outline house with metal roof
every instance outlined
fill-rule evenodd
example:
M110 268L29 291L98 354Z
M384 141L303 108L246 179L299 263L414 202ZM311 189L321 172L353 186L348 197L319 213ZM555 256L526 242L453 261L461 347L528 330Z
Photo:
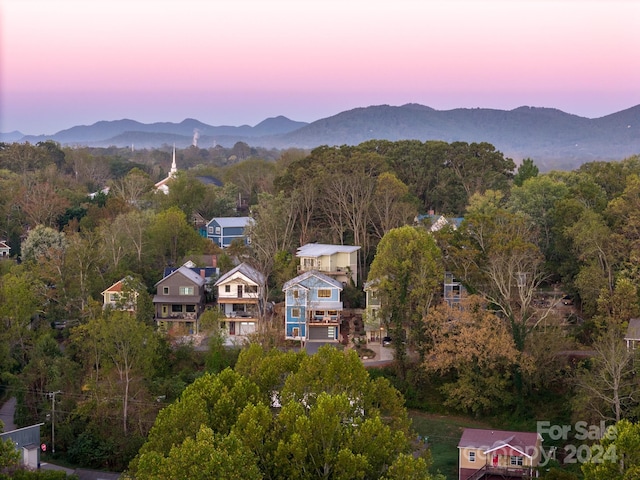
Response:
M206 234L208 238L222 248L226 248L235 240L241 240L246 244L250 243L250 239L246 235L247 228L253 220L251 217L216 217L209 221L206 226Z
M542 438L539 433L465 428L458 445L459 455L459 480L474 480L498 478L506 479L513 478L530 478L539 476L536 468L539 464L542 457Z
M305 272L315 270L335 279L344 284L348 283L352 280L357 286L358 282L358 253L361 247L357 246L308 243L298 248L296 255L300 260L298 267L298 272Z

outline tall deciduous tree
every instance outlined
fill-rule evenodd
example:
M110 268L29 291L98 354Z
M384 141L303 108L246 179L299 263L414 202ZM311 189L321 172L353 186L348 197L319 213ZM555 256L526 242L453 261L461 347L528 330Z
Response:
M433 344L429 351L428 360L424 361L423 366L428 372L434 372L445 376L454 375L455 380L445 384L442 389L447 397L446 404L458 409L476 414L485 413L494 409L508 406L513 398L509 393L512 385L512 374L514 367L520 364L520 354L516 348L512 337L504 322L487 310L485 302L479 296L471 296L464 300L462 308L453 308L444 303L437 307L425 320Z
M397 361L403 370L406 353L406 346L403 342L405 331L414 334L439 294L439 287L444 276L440 251L433 238L425 228L404 226L389 231L378 244L377 251L369 272L368 282L376 286L381 303L381 314L383 319L387 319L388 326L393 335Z
M409 197L409 191L407 186L392 173L388 172L383 172L377 179L376 186L372 203L372 216L373 220L372 224L376 234L380 239L393 228L396 228L411 222L418 212L414 204Z
M576 382L578 394L575 398L577 408L591 417L593 421L608 420L619 421L627 415L634 406L640 401L637 397L638 385L633 362L634 353L628 349L620 337L620 332L618 328L613 327L606 330L599 339L592 345L596 353L577 373Z

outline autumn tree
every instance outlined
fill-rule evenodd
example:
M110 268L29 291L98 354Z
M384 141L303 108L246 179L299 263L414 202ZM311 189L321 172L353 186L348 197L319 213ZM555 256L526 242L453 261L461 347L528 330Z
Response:
M428 357L422 364L426 371L447 377L453 374L454 380L446 383L441 389L447 398L445 404L466 412L477 414L493 411L497 408L509 406L513 400L512 387L514 367L521 363L521 356L505 323L488 310L485 302L479 296L470 296L462 303L462 308L452 307L445 303L441 304L426 317L425 324L433 342Z
M488 200L493 192L489 191L483 196L472 197L472 206L462 225L444 247L453 271L474 291L480 294L507 321L516 346L521 352L524 348L527 336L537 324L550 314L550 308L541 313L532 306L537 289L547 277L544 267L544 258L537 244L537 231L523 214L508 212L498 204Z

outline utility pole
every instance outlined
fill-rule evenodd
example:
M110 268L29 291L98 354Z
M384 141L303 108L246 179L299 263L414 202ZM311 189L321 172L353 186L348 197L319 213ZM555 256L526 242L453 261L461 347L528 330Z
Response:
M55 398L56 394L61 394L61 391L57 390L59 391L49 392L48 395L52 400L51 420L52 422L52 439L51 444L52 450L51 448L52 453L55 453Z

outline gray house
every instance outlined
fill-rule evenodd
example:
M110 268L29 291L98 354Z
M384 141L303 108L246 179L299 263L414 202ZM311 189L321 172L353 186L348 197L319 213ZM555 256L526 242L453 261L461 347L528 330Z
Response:
M155 320L161 330L178 330L186 334L197 334L199 330L199 319L205 307L205 278L187 267L182 266L165 277L156 284L157 292L153 299L155 310Z
M15 447L21 454L21 463L28 468L35 469L39 468L40 464L40 428L44 423L37 424L17 429L4 433L0 433L0 441L5 441L9 439L14 443Z

